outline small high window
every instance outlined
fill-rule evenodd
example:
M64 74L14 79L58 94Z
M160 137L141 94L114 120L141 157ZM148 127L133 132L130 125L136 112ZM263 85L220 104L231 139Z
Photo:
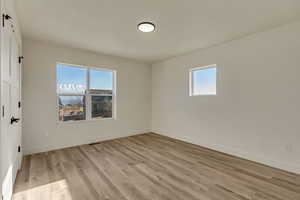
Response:
M114 118L115 104L115 76L116 72L112 70L106 69L94 68L64 64L57 64L56 68L57 74L57 88L58 110L58 115L59 121L71 121L90 120L110 118Z
M217 85L217 69L216 65L209 65L211 66L192 68L194 69L190 69L190 96L207 95L216 95Z

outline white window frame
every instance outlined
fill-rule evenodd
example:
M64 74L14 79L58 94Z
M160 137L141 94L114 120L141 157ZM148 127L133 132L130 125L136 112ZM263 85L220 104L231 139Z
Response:
M218 71L217 64L213 64L209 65L200 67L197 67L189 69L189 96L215 96L217 95L218 85ZM194 81L193 72L196 71L208 69L210 68L216 68L216 94L195 94L193 93L194 89Z
M87 71L86 75L87 85L86 93L82 94L58 93L57 88L57 73L56 76L56 97L57 105L56 103L57 118L57 122L60 123L79 123L91 121L98 121L103 120L116 119L116 81L117 71L112 69L96 67L71 64L59 62L56 62L56 67L59 65L74 67L86 69ZM59 120L59 96L81 96L85 97L86 112L84 120L72 121L63 121ZM97 70L111 72L113 73L113 85L112 94L90 94L90 70ZM92 103L92 96L111 96L112 98L112 117L110 118L106 118L98 119L92 118L92 109L91 107Z

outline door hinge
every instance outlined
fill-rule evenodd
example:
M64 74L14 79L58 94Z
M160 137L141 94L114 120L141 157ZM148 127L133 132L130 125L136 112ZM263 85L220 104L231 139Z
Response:
M6 14L3 14L2 17L2 25L4 28L5 24L5 20L11 20L12 18L12 17Z
M2 107L2 117L4 117L5 111L5 107L3 105Z
M19 100L18 105L18 107L21 108L21 102Z
M19 56L19 62L21 65L23 58L24 60L24 56Z
M20 154L21 150L21 147L19 145L18 147L18 151Z

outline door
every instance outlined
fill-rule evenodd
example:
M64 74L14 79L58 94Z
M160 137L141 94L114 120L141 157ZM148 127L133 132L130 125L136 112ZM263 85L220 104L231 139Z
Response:
M7 23L3 30L2 35L2 42L3 40L1 51L2 58L1 63L1 104L2 109L1 122L1 153L2 176L3 180L2 185L3 200L9 200L11 197L13 189L13 185L16 175L18 169L20 164L20 154L18 151L20 144L21 139L20 124L20 120L21 114L19 106L20 96L20 76L19 51L18 42L15 35L14 30L13 24L9 24Z

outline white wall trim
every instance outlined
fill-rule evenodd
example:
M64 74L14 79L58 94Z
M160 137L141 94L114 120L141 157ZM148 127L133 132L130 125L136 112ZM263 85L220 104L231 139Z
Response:
M262 154L259 156L248 151L244 149L238 149L234 147L231 147L220 144L213 143L199 142L186 137L178 137L166 132L162 132L157 130L154 130L151 132L155 133L169 137L183 141L189 143L203 147L210 149L228 154L235 156L255 162L269 166L275 168L290 172L295 173L300 175L300 163L294 162L296 163L285 163L278 160L273 159L263 155Z
M101 137L96 139L90 140L82 140L79 144L78 142L74 142L72 143L68 142L61 144L50 144L46 146L44 145L39 146L35 146L28 148L24 149L24 155L28 155L32 154L45 152L62 149L72 147L94 143L100 142L127 137L137 135L139 135L151 132L151 131L142 131L137 132L134 132L125 134L118 136Z

